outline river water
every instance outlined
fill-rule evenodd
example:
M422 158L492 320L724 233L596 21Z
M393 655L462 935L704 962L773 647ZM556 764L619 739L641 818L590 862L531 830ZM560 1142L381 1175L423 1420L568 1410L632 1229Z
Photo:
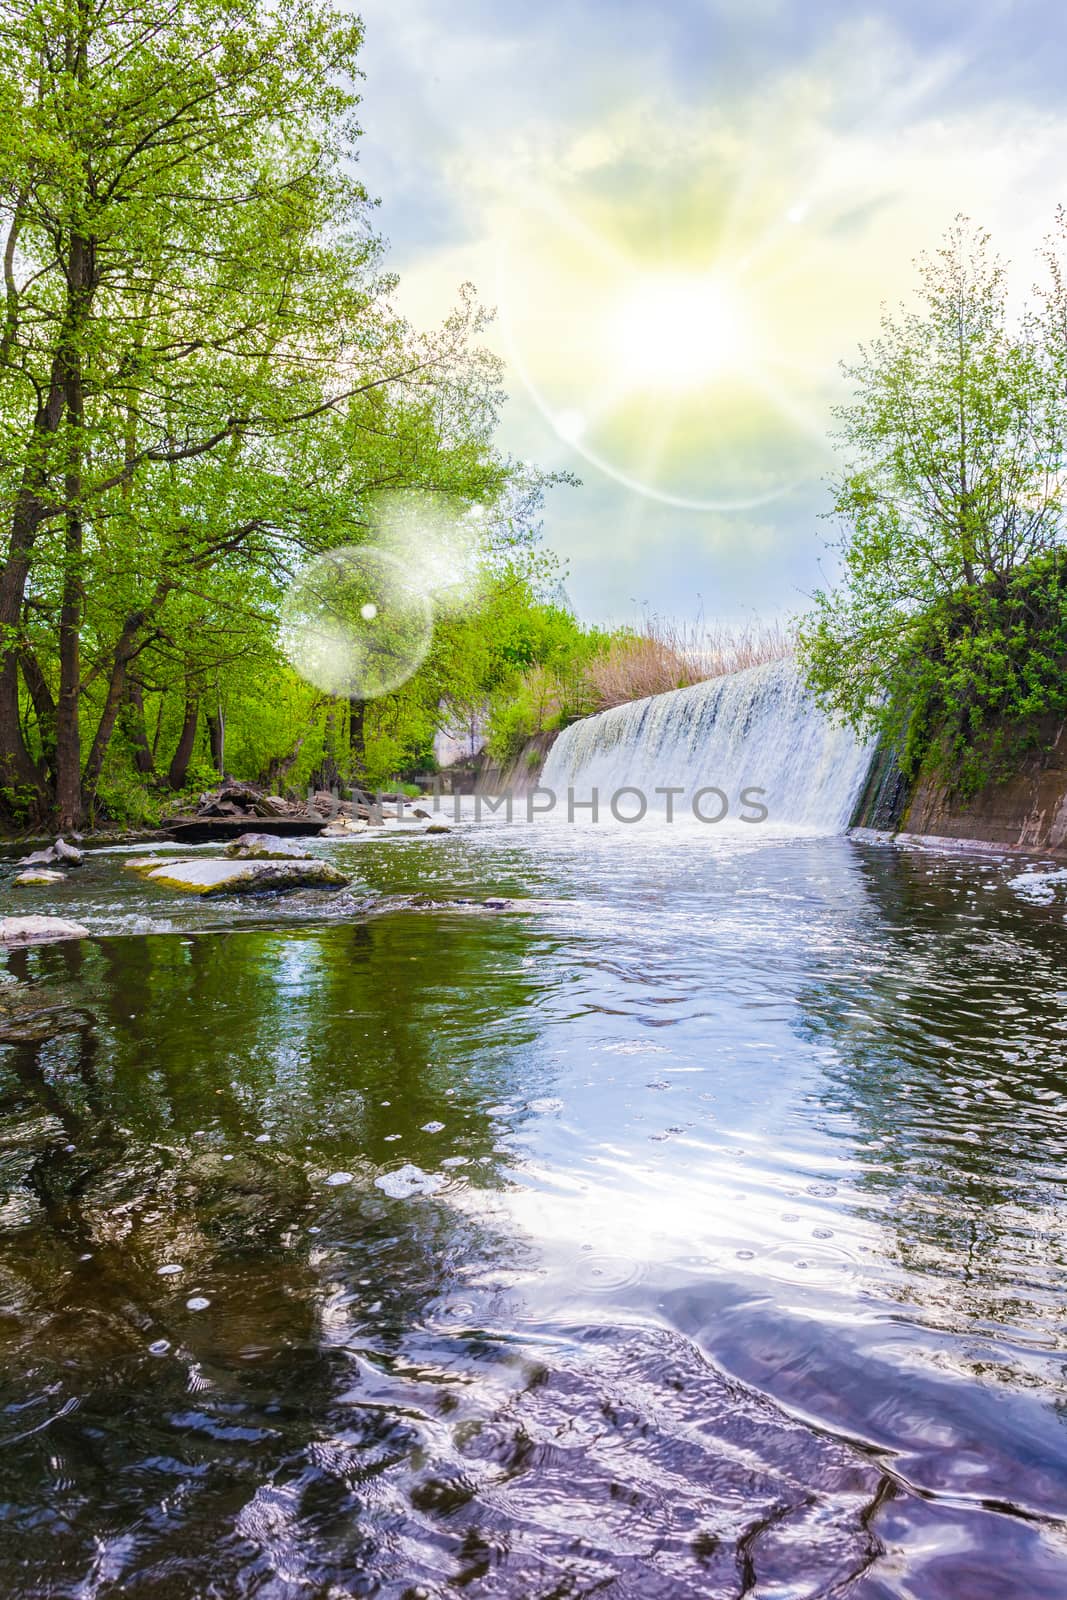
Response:
M86 920L93 939L4 955L0 1058L0 1591L24 1597L536 1597L991 1600L1067 1595L1067 1408L1064 1403L1067 883L1015 860L942 854L755 828L500 823L415 839L403 830L315 848L354 874L354 895L201 902L143 884L115 851L97 853L58 890L13 890L4 901ZM455 903L511 896L508 911Z

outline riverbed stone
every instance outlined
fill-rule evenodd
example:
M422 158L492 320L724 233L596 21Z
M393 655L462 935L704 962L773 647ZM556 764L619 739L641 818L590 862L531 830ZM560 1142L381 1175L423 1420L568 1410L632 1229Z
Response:
M331 821L320 837L327 838L345 837L368 831L369 825L368 821L340 816Z
M21 859L18 865L28 868L39 867L50 867L60 863L70 866L78 866L84 862L84 853L76 847L68 844L61 835L46 849L32 853L26 857Z
M26 886L54 884L65 881L65 874L57 870L45 868L32 868L17 875L13 880L14 884Z
M13 946L35 944L61 940L86 938L90 936L88 929L79 924L52 916L41 915L5 917L0 918L0 946Z
M241 835L226 846L225 856L238 859L291 859L305 861L313 858L308 857L298 842L265 833L250 832Z
M286 861L255 860L239 861L213 858L165 861L146 873L147 882L203 896L218 894L292 890L303 888L343 888L351 881L328 862L312 858Z

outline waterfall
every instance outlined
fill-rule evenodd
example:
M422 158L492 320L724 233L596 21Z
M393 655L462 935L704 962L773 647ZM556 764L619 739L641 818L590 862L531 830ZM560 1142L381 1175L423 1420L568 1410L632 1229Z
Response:
M791 660L780 660L625 705L580 721L563 730L550 752L540 782L564 803L569 789L577 802L588 801L594 790L603 809L621 789L637 789L647 797L649 809L665 809L668 801L653 791L671 786L686 791L672 802L677 815L690 814L695 793L715 787L728 799L730 820L753 820L754 798L743 802L742 791L761 790L768 823L838 832L848 827L875 751L846 728L833 724L815 705ZM713 820L722 803L711 796L700 802L706 820ZM628 797L619 806L632 811L637 801Z

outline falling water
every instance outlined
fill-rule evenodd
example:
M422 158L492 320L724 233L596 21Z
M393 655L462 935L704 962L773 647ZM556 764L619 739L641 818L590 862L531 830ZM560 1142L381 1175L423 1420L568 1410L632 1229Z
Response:
M621 706L576 723L562 733L550 753L540 782L560 795L572 788L576 801L588 800L594 789L604 807L623 787L641 790L651 807L666 808L667 797L654 791L672 787L686 791L673 801L677 813L688 808L701 788L717 787L729 799L729 818L755 820L751 802L743 809L742 791L760 790L771 822L837 832L847 828L875 752L847 728L833 724L815 705L791 660L781 660ZM710 819L723 804L710 796L700 803Z

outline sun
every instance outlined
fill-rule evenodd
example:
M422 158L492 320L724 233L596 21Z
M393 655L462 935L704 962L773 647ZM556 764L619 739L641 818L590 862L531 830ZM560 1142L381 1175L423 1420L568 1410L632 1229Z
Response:
M679 391L701 387L737 372L753 362L755 349L750 320L741 292L727 279L718 275L662 271L636 276L608 307L604 330L614 363L629 386Z

